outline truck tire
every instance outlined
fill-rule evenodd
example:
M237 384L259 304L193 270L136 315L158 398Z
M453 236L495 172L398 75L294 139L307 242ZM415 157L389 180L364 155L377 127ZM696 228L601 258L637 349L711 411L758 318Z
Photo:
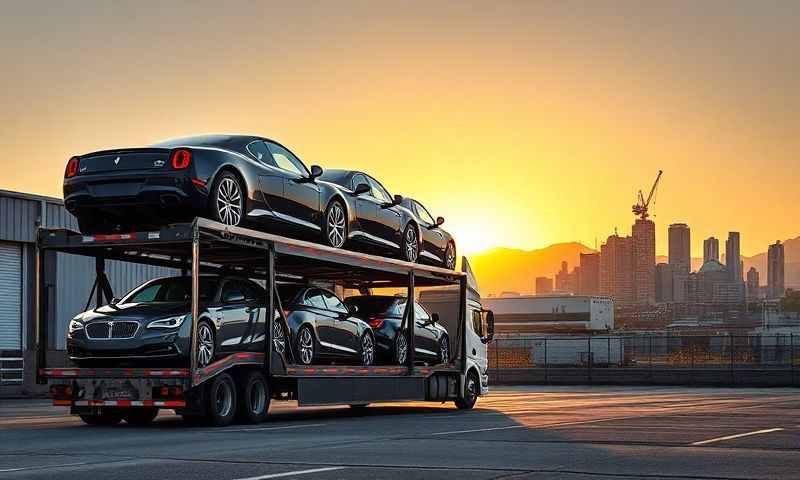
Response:
M236 385L232 377L227 373L222 373L209 382L206 398L207 406L207 420L213 426L226 426L233 422L235 418L237 409L237 392Z
M137 426L143 426L152 422L158 416L158 409L149 407L137 407L135 408L131 408L123 414L123 419L129 424Z
M250 370L240 376L238 384L239 389L238 394L239 403L238 408L238 419L243 423L247 423L254 424L262 422L266 419L268 413L270 402L270 395L268 383L263 373L255 370Z
M97 426L109 426L118 424L122 419L122 413L117 409L106 407L101 407L99 414L83 414L79 415L82 421L88 425Z
M479 381L474 371L470 371L466 377L464 391L455 401L456 406L460 409L465 410L469 410L473 408L477 400L479 389Z

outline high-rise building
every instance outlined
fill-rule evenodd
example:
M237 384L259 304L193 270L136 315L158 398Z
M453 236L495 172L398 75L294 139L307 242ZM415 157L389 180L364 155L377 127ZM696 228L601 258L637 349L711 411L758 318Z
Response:
M600 294L612 297L615 303L623 305L633 303L634 299L633 241L632 237L621 237L616 234L608 237L607 242L601 245L600 264Z
M536 277L535 282L535 293L538 295L549 294L553 292L553 279L549 277Z
M704 251L703 264L711 260L719 261L719 240L712 236L704 240Z
M759 276L759 272L752 266L748 271L746 275L746 296L747 300L754 300L759 298L759 283L760 281Z
M634 298L636 303L643 304L651 304L655 303L655 225L653 221L645 219L637 219L632 228L634 287Z
M672 265L668 263L660 263L656 265L656 303L670 302L674 302L673 287L673 280L674 278Z
M768 298L782 298L785 292L784 283L784 246L779 240L776 243L769 246L768 253L767 286Z
M583 295L600 295L600 253L580 253L580 266L578 284L578 294Z
M684 270L688 273L691 268L690 230L687 224L683 223L675 223L668 226L668 262L674 270Z
M742 261L740 255L740 236L739 232L729 232L728 238L726 241L726 253L725 264L729 277L732 282L742 282Z

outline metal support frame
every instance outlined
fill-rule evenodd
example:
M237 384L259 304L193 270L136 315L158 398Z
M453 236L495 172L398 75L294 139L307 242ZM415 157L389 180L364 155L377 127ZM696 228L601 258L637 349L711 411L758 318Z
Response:
M35 253L35 290L36 318L35 325L36 345L35 343L37 363L36 361L36 384L47 384L47 379L40 374L41 370L47 367L47 340L48 336L46 319L48 307L46 297L47 287L45 283L44 267L45 253L40 247L39 249L38 244Z
M467 281L466 277L462 277L459 281L459 326L461 330L461 368L462 376L461 380L460 391L463 392L468 363L467 358L468 354L467 349L467 327L466 308L467 286Z
M415 298L415 281L414 272L410 271L408 274L407 299L406 306L407 336L408 351L406 360L407 362L409 375L413 375L414 371L415 351L415 314L414 310Z
M191 305L191 318L192 316L190 355L190 370L193 374L197 367L197 348L199 305L199 288L200 267L199 254L200 247L199 230L196 222L193 228L191 251L192 260L191 265L192 288ZM192 382L194 385L194 374Z
M265 321L265 346L264 350L266 354L264 357L265 363L265 369L272 374L270 366L272 365L273 347L272 334L273 336L273 324L275 321L275 299L277 292L275 282L275 252L274 243L270 243L266 253L267 273L267 278L266 291L268 296L267 303L268 308ZM287 344L288 344L288 331L285 335Z

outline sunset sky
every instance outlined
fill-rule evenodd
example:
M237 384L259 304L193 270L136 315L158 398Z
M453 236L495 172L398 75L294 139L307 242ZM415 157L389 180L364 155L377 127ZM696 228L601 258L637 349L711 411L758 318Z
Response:
M381 179L391 192L418 198L445 221L464 253L497 246L536 248L563 241L579 241L592 247L615 230L629 234L636 191L648 188L660 168L665 171L654 208L658 254L665 253L667 224L684 221L691 226L693 255L702 256L702 239L711 235L724 239L728 230L741 230L744 255L765 251L769 243L800 234L800 1L626 2L467 2L188 2L3 2L0 24L0 188L60 196L64 166L69 156L105 148L146 145L170 137L209 132L255 133L276 139L293 149L307 164L364 170Z

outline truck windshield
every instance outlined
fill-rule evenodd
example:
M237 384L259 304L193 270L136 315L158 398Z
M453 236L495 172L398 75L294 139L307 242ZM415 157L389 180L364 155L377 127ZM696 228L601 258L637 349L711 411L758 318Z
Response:
M191 277L172 277L154 280L138 287L124 297L119 303L140 303L163 302L181 302L188 301L191 297ZM201 277L200 282L200 301L204 302L212 299L216 291L219 281L218 277Z

